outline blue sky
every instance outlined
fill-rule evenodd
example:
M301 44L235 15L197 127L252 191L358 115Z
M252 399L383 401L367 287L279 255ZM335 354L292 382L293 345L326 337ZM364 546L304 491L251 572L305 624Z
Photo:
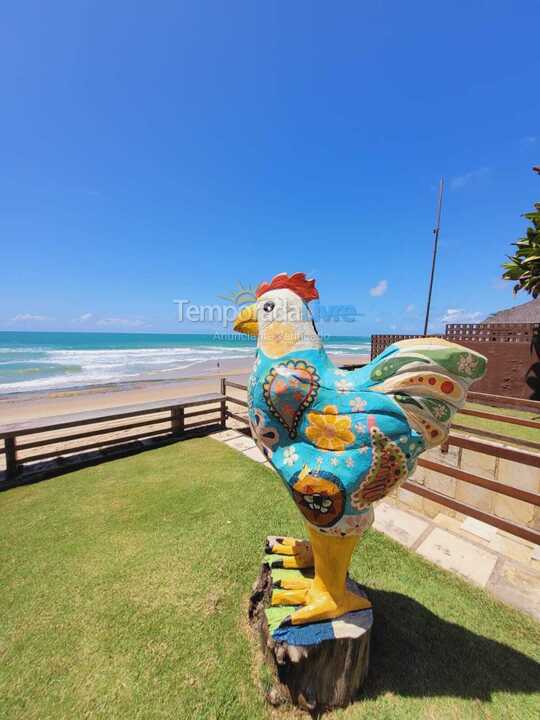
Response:
M427 286L438 179L444 174L447 185L433 301L434 330L447 317L467 321L529 299L512 297L511 286L500 281L500 264L527 224L519 215L540 199L540 180L529 168L540 161L540 60L535 34L540 21L539 2L406 2L174 2L22 2L5 5L0 30L1 115L0 228L2 239L2 282L0 288L0 329L177 331L175 298L188 298L194 303L212 303L240 282L254 285L278 272L302 270L315 276L324 304L353 304L363 316L354 323L325 328L338 334L420 330Z

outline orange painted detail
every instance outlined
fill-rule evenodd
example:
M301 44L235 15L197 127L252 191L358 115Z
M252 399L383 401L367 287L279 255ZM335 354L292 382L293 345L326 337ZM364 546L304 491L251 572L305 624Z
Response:
M321 472L317 475L311 475L307 467L299 473L298 478L292 486L293 497L302 514L309 522L318 527L329 527L335 524L342 516L345 508L346 495L343 486L337 477L331 473Z

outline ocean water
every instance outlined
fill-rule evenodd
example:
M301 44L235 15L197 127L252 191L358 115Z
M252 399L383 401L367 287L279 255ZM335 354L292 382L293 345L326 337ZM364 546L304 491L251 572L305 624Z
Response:
M197 370L216 369L219 361L247 359L254 354L255 341L243 335L195 334L91 333L19 332L0 332L0 395L23 392L34 392L83 387L115 383L129 383L147 379L166 379L197 374ZM338 355L369 354L370 342L369 337L343 337L329 336L324 338L326 350Z

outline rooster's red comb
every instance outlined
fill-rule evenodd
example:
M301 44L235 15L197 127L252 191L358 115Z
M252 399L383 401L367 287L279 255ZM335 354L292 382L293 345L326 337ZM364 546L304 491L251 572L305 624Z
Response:
M290 276L286 273L281 273L275 276L270 283L266 282L261 283L258 287L255 294L257 298L270 290L283 289L288 289L294 292L305 301L308 302L319 298L319 294L315 286L315 280L306 278L305 273L297 272Z

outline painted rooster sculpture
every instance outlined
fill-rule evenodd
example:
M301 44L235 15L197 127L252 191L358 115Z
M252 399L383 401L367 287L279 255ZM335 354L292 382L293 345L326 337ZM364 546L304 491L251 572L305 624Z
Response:
M253 437L282 479L305 520L311 543L284 537L272 543L271 551L284 556L284 568L303 568L314 565L314 577L283 581L272 597L272 604L301 606L288 619L294 625L336 618L346 613L370 607L369 600L347 588L347 576L351 555L361 536L373 521L373 503L381 499L413 472L420 453L445 441L453 414L464 404L468 386L485 373L486 361L482 355L439 338L422 338L396 342L365 367L351 372L337 368L327 356L307 304L319 297L314 282L301 273L276 275L270 283L261 283L256 292L257 302L240 310L233 329L258 337L256 358L248 387L249 418Z

